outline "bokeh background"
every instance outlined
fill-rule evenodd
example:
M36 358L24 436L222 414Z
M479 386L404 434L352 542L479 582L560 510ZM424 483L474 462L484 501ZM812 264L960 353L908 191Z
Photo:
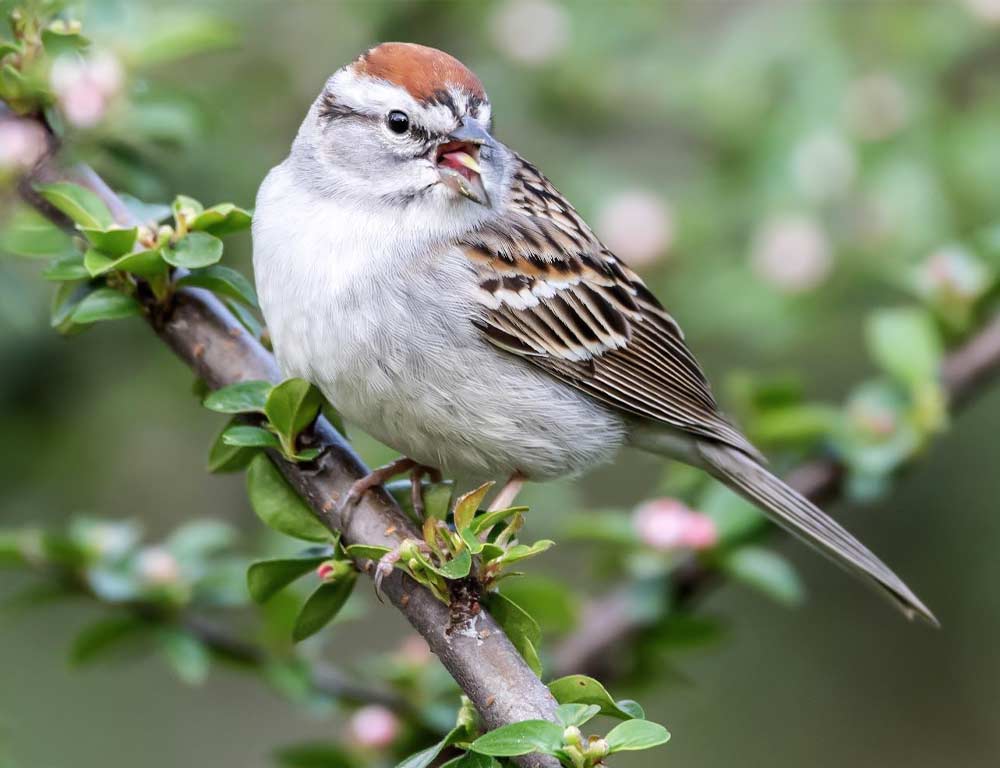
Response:
M444 48L478 72L492 97L498 137L544 169L614 250L638 269L681 322L728 409L739 411L739 382L747 375L795 374L809 398L837 403L875 370L862 339L868 310L911 300L903 275L1000 218L1000 1L922 2L573 2L554 0L479 2L154 2L93 0L83 6L88 32L98 45L127 61L150 44L132 89L143 108L123 115L116 132L142 131L151 140L138 147L114 140L94 162L114 184L146 200L168 201L177 192L249 206L266 171L284 157L303 114L330 72L379 40L407 40ZM715 591L701 609L724 627L720 639L705 648L661 651L670 673L631 691L674 735L667 747L622 765L872 767L995 766L1000 758L1000 514L1000 386L959 416L885 496L868 503L841 504L832 511L898 570L939 615L941 631L909 625L856 583L796 544L777 544L800 570L809 596L792 610L736 584ZM113 323L66 342L47 326L48 289L35 264L5 260L0 265L0 524L53 523L81 514L136 519L154 536L194 517L210 515L233 523L250 545L262 536L238 477L206 475L204 455L221 421L198 406L189 374L139 322ZM83 602L0 614L0 751L27 768L210 765L226 768L268 766L275 746L343 730L337 712L296 709L253 678L221 667L201 687L185 687L155 658L73 671L64 660L70 637L96 610ZM628 452L582 480L529 488L531 534L559 538L564 515L592 509L629 508L661 487L661 465ZM325 652L345 664L398 645L408 631L393 611L374 608L365 617L340 625ZM568 540L530 569L578 578L581 591L596 594L606 585L587 565L595 550ZM165 44L215 49L158 64L153 43L166 28L187 30ZM227 242L227 262L249 270L249 235ZM378 462L390 453L353 431L365 459ZM0 597L16 595L28 580L4 574Z

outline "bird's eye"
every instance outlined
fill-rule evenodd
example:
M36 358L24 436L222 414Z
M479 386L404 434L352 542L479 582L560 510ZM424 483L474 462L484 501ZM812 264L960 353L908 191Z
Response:
M394 133L399 134L403 134L407 132L410 126L410 121L408 117L404 112L397 110L392 110L387 117L387 123L390 130Z

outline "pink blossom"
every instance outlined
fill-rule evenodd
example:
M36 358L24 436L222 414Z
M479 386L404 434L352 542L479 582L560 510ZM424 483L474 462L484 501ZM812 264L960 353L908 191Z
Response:
M413 666L422 666L432 661L433 655L426 641L420 635L409 635L401 644L397 653L400 660Z
M751 258L752 267L760 277L785 293L793 294L808 291L819 285L828 275L833 267L829 241L824 231L813 219L802 216L788 215L774 218L764 223L755 236Z
M180 577L180 566L175 557L168 551L161 547L149 547L139 553L136 563L136 570L140 578L148 584L156 586L164 586L172 584L178 581Z
M111 104L121 91L124 83L124 74L120 64L113 54L106 51L99 51L90 57L64 56L55 61L50 74L50 82L59 104L68 121L75 126L83 128L93 127L103 118Z
M391 745L399 735L400 723L396 715L384 706L378 705L368 705L357 710L351 717L348 723L348 731L350 739L360 746L373 749L382 749Z
M43 155L47 148L47 138L44 130L36 121L15 118L0 120L0 169L9 170L27 169L33 166Z
M666 551L683 548L698 550L709 549L718 542L718 532L714 521L705 514L693 511L680 501L672 498L662 498L648 501L637 507L633 515L633 523L640 540L643 544L657 550Z
M597 232L609 249L631 266L638 268L652 263L665 255L674 241L675 233L674 216L667 202L658 196L642 190L630 190L610 198L598 213Z

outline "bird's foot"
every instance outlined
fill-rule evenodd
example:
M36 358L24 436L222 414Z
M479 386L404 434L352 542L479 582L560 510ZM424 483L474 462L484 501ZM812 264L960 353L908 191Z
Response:
M345 513L355 506L368 491L383 484L393 477L419 466L415 461L406 457L402 457L388 464L373 470L368 474L360 478L353 483L341 501L341 514Z

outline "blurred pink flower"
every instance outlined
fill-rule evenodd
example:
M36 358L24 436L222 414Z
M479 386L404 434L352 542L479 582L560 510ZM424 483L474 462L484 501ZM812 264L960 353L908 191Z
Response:
M512 59L523 64L537 66L552 60L566 49L570 40L569 16L564 7L552 0L508 0L496 8L489 26L496 47Z
M751 257L752 266L757 275L784 292L792 294L808 291L819 285L830 273L832 266L830 247L826 234L813 219L795 215L786 215L767 220L755 235Z
M859 138L866 141L876 141L886 139L903 128L909 116L909 107L906 93L901 83L894 75L887 73L874 73L855 80L848 86L844 99L844 111L847 122L854 134Z
M149 585L164 586L177 582L181 575L179 563L171 553L160 547L149 547L139 553L136 563L136 570L140 578Z
M1000 0L964 0L965 5L972 15L980 20L989 24L1000 24Z
M368 705L357 710L351 717L348 723L348 733L351 740L359 746L374 749L382 749L391 745L399 735L400 729L400 723L396 715L384 706L378 705Z
M952 298L962 301L972 301L980 297L990 286L992 275L988 268L966 249L958 245L945 245L933 252L918 269L916 275L917 288L924 297L937 297Z
M718 532L714 521L706 515L691 510L680 501L672 498L662 498L646 502L637 507L633 515L633 524L643 544L657 550L666 551L681 548L700 550L710 548L718 542Z
M35 121L16 118L0 119L0 170L17 170L30 168L42 157L47 147L47 138L44 129Z
M666 254L673 242L675 233L673 214L667 202L655 195L641 190L630 190L609 198L598 213L597 226L598 234L609 249L632 267L639 268L653 263Z
M68 121L77 127L86 128L94 126L103 118L111 104L121 91L124 83L124 74L120 63L114 55L106 51L99 51L89 57L65 56L58 58L51 69L50 82L59 104Z
M408 635L401 644L397 653L402 662L415 666L422 666L432 661L433 655L426 641L420 635Z

